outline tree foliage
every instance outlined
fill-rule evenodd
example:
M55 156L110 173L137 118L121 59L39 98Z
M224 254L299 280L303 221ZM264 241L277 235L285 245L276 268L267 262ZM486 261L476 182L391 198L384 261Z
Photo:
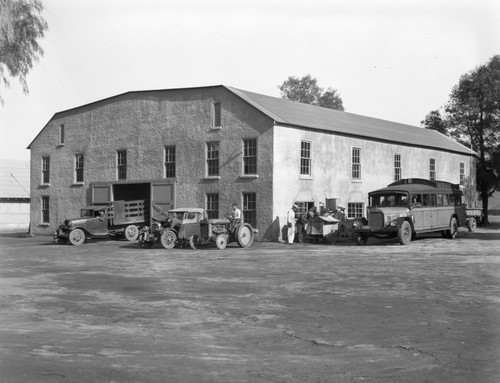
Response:
M322 88L318 86L316 78L312 78L309 73L301 78L291 76L278 87L281 92L282 98L332 109L344 111L343 102L336 89L329 87L326 91Z
M26 78L28 73L32 68L34 63L43 55L43 51L37 41L43 37L47 27L46 21L42 18L41 14L43 6L40 0L0 0L0 86L8 87L10 83L8 77L18 78L26 95L29 91ZM0 101L3 101L0 95Z
M496 190L500 190L500 55L496 55L490 59L488 63L477 68L461 76L458 84L453 87L449 100L442 114L438 111L430 112L422 123L425 127L438 130L443 128L445 134L470 147L478 154L477 169L477 187L483 203L483 211L487 221L488 199Z

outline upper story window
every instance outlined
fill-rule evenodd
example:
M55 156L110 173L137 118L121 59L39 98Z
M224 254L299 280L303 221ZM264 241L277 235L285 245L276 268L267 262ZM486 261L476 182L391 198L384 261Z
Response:
M219 142L211 142L207 143L207 175L210 176L219 176Z
M398 181L401 180L402 176L401 161L401 154L395 154L394 157L394 181Z
M63 124L60 125L59 134L59 143L60 145L64 145L65 141L65 125Z
M176 176L176 147L174 146L166 146L165 149L165 178L175 178Z
M127 177L127 151L125 150L121 150L117 151L117 179L120 180L125 180Z
M257 139L245 139L243 142L243 174L248 175L257 174Z
M219 218L219 194L217 193L209 193L207 194L206 195L206 207L207 217L210 219L215 219Z
M48 157L42 157L42 184L49 184L50 182L50 157L46 156Z
M217 128L222 126L221 121L221 103L214 103L213 106L213 127Z
M361 178L361 148L357 147L353 147L352 150L352 163L351 176L353 180L360 180Z
M461 162L460 163L460 185L465 185L465 163Z
M75 182L78 183L83 183L84 181L84 176L83 178L84 172L84 158L83 154L76 154L75 157Z
M301 150L300 171L300 175L311 176L311 142L307 141L302 141L301 144Z
M437 180L436 179L436 162L435 158L430 158L429 165L429 179L433 181Z

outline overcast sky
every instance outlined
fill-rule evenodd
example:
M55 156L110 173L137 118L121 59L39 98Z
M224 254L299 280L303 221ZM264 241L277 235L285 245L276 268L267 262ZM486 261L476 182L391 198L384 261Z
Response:
M347 112L419 126L427 113L444 105L460 76L485 63L495 54L500 54L500 0L490 0L207 0L42 0L45 7L43 14L50 28L41 44L45 52L28 77L29 95L24 95L17 81L12 78L10 90L1 89L6 105L0 107L0 159L29 159L28 145L55 113L128 91L206 86L221 84L280 98L278 86L291 75L300 77L310 73L323 88L333 87L338 90Z

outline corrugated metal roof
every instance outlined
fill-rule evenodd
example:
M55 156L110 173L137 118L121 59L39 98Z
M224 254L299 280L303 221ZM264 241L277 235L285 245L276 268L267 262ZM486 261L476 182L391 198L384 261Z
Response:
M0 198L30 198L30 166L29 161L9 160L0 159Z
M276 123L334 132L339 134L366 138L421 147L425 147L467 154L476 154L472 151L448 137L434 130L368 117L340 111L287 100L246 91L230 87L225 87L273 119Z

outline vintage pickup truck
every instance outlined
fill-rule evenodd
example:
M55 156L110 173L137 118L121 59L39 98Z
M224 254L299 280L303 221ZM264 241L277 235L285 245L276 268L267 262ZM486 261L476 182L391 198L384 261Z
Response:
M140 229L147 224L147 215L145 212L145 200L137 200L135 201L112 201L105 205L101 205L89 206L81 209L80 217L65 220L58 228L53 237L55 243L61 244L65 244L69 241L73 245L78 246L84 243L85 239L90 238L106 238L120 236L124 236L127 240L132 241L136 240Z

